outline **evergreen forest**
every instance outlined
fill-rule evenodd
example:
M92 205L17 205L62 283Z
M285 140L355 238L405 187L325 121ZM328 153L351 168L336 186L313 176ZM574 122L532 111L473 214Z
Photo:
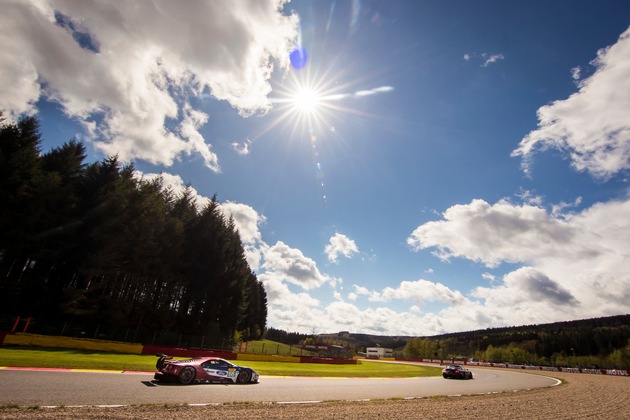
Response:
M207 343L260 338L266 328L267 304L265 289L247 263L243 246L233 220L224 215L215 195L202 209L198 207L190 187L181 194L163 186L161 179L147 181L138 176L132 165L122 165L115 156L92 163L86 163L86 146L74 139L45 153L40 150L42 142L38 120L29 116L15 123L0 121L0 295L3 301L0 317L29 317L31 324L29 331L60 334L75 329L91 337L172 344L172 337L203 336Z

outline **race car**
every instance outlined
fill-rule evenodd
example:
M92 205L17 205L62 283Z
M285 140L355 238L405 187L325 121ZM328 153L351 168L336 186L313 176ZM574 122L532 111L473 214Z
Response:
M446 379L450 378L465 379L473 379L473 375L472 372L458 365L450 365L442 370L442 376Z
M185 385L207 383L237 383L242 384L257 383L259 378L259 374L249 367L237 366L224 359L215 357L205 357L182 360L173 360L172 356L161 354L157 354L158 360L156 364L157 371L154 376L155 380L167 382L178 382Z

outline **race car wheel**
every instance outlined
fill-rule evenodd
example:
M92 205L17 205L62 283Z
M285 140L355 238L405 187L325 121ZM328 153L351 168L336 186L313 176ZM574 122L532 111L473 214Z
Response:
M448 379L448 376L445 374L443 374L443 378L446 379Z
M195 369L191 367L186 367L181 370L181 371L178 376L178 378L179 382L185 385L189 385L190 384L194 381L196 374Z
M242 384L247 383L250 381L251 377L251 372L247 370L243 370L238 374L237 381L237 382Z

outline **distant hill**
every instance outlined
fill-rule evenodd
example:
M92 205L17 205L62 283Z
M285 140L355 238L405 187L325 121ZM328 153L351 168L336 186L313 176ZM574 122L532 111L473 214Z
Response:
M493 328L423 337L399 336L384 336L344 332L316 335L316 340L332 344L339 345L360 351L365 347L379 346L402 350L410 338L420 338L449 343L453 353L471 354L479 350L485 350L491 345L495 347L506 346L512 343L518 343L526 341L536 341L540 354L550 354L561 351L573 351L577 354L597 354L603 351L610 352L615 349L626 346L630 337L630 314L616 316L532 325Z
M548 357L555 353L572 353L579 356L608 354L629 344L630 336L630 314L616 316L560 322L545 324L496 328L440 335L430 338L453 343L452 351L456 353L474 350L486 350L489 346L498 347L504 347L513 344L529 348L532 352L541 356Z
M365 350L365 347L374 347L378 346L382 347L398 349L405 346L410 336L381 336L357 333L341 332L340 333L320 334L315 336L317 341L341 346L359 351Z

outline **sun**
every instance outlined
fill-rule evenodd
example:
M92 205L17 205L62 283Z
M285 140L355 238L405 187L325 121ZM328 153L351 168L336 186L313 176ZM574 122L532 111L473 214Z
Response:
M316 90L312 88L305 87L301 87L295 91L291 98L292 105L295 109L297 111L301 113L312 113L316 112L321 102L322 97L320 93Z
M314 135L324 137L324 132L329 139L336 131L336 125L340 123L347 123L349 117L356 118L372 118L372 115L366 114L354 107L359 99L382 92L384 88L352 91L352 87L356 80L346 83L339 83L340 76L335 74L330 70L320 72L300 71L292 71L272 85L276 95L269 98L273 108L272 113L273 117L264 131L268 131L279 124L290 129L292 139L301 136L312 139Z

